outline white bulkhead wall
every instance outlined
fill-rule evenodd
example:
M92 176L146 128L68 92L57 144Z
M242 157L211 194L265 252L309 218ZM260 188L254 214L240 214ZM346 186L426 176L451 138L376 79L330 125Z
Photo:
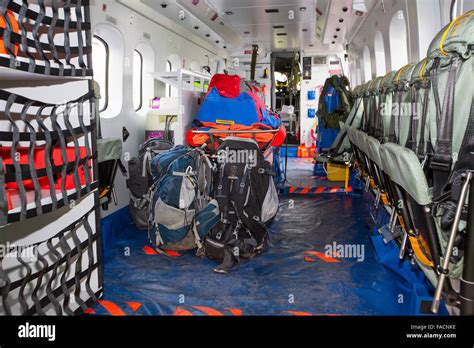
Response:
M217 69L217 62L227 58L225 52L221 51L202 41L197 44L193 40L193 33L188 36L182 35L171 25L172 30L168 29L170 27L169 20L153 16L148 19L135 12L115 0L91 1L91 17L93 29L93 35L98 35L105 40L111 52L109 74L109 105L100 119L103 138L122 138L122 127L126 127L130 135L123 145L124 163L127 167L126 159L137 155L140 144L145 141L145 116L148 106L150 96L165 97L165 85L145 77L143 84L144 97L142 109L136 112L133 103L133 51L147 45L146 53L154 55L154 71L166 71L166 63L169 57L179 57L181 67L187 69L197 65L204 66L210 64L212 70ZM129 197L124 178L119 170L116 177L115 186L119 205L109 204L109 211L103 211L100 216L104 217L128 205ZM145 69L151 64L143 64Z

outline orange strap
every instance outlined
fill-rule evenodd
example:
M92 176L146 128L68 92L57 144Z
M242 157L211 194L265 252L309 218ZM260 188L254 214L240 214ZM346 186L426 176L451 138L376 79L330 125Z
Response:
M177 316L192 316L194 315L190 312L182 308L178 307L175 311L174 315Z
M341 262L340 260L330 257L327 256L322 253L313 251L307 251L306 250L305 255L308 255L315 256L328 263L336 263Z
M196 306L192 306L196 309L210 316L223 316L224 314L212 308L208 307Z
M99 300L98 302L113 316L126 316L126 315L117 305L112 302L105 300Z
M308 312L296 311L286 311L286 313L291 314L297 316L312 316L314 315Z

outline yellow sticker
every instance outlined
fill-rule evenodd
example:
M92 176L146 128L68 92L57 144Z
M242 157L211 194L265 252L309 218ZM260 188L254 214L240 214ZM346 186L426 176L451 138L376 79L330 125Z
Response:
M231 125L235 124L235 122L230 120L222 120L216 119L216 123L219 124L233 124Z

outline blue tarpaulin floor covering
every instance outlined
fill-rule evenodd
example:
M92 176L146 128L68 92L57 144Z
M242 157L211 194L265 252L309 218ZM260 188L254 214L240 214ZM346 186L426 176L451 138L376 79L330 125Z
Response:
M371 238L368 203L361 195L330 194L312 197L281 197L280 210L270 229L270 244L265 253L249 261L244 261L239 268L227 274L213 273L216 261L197 258L192 251L173 257L153 253L145 231L137 230L132 223L128 210L123 210L112 219L103 221L104 236L108 234L104 256L104 300L89 312L98 314L131 315L307 315L412 315L410 288L401 278L379 263Z

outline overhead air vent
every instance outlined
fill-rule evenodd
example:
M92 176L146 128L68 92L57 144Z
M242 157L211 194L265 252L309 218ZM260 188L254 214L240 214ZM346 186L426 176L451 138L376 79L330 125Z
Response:
M265 9L265 12L268 13L279 13L279 9Z
M287 33L278 33L275 35L280 36L287 36Z
M284 25L276 25L272 27L275 29L284 29L285 28Z

